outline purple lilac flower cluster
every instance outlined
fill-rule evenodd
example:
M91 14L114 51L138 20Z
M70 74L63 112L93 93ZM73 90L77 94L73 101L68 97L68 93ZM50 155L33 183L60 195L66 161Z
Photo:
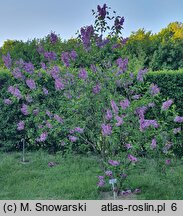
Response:
M121 41L122 44L125 45L129 39L128 36L127 38L123 38Z
M141 69L140 71L139 69L137 76L137 80L143 82L144 75L149 71L146 69Z
M119 166L120 162L115 160L108 160L108 163L113 166Z
M122 58L118 58L116 62L121 71L121 73L122 73L127 70L128 62L128 58L126 58L123 60ZM118 74L119 76L119 73Z
M43 93L46 95L50 94L49 93L48 89L44 87L41 89L43 89Z
M105 117L106 120L110 121L112 118L113 117L112 112L110 109L107 109Z
M120 101L120 106L123 108L121 109L125 109L124 110L130 106L130 101L127 99L122 100L124 101Z
M4 104L10 105L11 103L12 105L12 101L9 99L4 99Z
M59 78L58 77L55 81L55 89L58 90L63 90L64 89L64 85L61 79Z
M14 77L14 78L19 79L24 79L24 76L21 71L20 68L17 67L13 69L12 74Z
M95 94L98 94L101 90L101 86L98 82L98 84L96 84L93 88L92 92Z
M61 56L61 59L66 67L69 67L70 65L70 60L76 60L77 56L77 55L76 51L72 50L69 54L69 52L63 52Z
M21 131L22 130L24 129L25 125L24 121L20 121L17 125L17 130Z
M29 114L28 110L28 106L25 104L23 104L21 108L21 113L22 111L23 115L28 115Z
M13 95L19 99L23 98L22 97L20 90L19 91L18 87L9 86L8 91L9 92Z
M44 55L45 59L49 61L55 61L57 57L56 53L54 52L45 52Z
M26 61L23 66L24 66L24 69L27 73L32 74L34 73L34 65L30 62L27 63Z
M153 151L155 149L157 145L156 140L157 139L153 138L151 144L151 146L150 146Z
M97 72L97 68L96 65L92 64L91 63L90 68L95 74Z
M58 121L56 122L62 123L62 125L64 121L63 120L59 115L55 114L54 115L54 119Z
M57 43L58 39L58 37L55 33L51 32L51 35L50 33L49 37L51 44L53 44Z
M100 40L96 42L96 45L101 48L105 47L110 41L109 39L102 39L104 40Z
M102 135L105 136L111 135L112 131L112 128L110 124L103 124L101 125L102 131Z
M105 185L104 176L98 176L98 181L97 186L99 187L103 187Z
M159 125L156 120L150 120L140 119L140 130L143 131L149 127L151 126L155 128L158 128L159 126Z
M181 117L182 116L177 116L174 118L174 122L181 123L183 122L183 116Z
M165 101L162 105L162 110L166 110L172 105L173 101L172 99Z
M76 142L78 138L74 136L69 135L68 137L71 142Z
M78 75L79 78L85 80L87 79L88 75L87 71L83 68L81 68Z
M84 129L79 127L77 127L75 128L71 130L70 129L70 134L72 134L76 132L79 133L83 133L84 131Z
M156 84L152 83L150 87L150 92L153 96L157 95L160 91L160 90Z
M111 103L110 101L112 109L115 115L117 115L119 111L119 109L114 100L111 100Z
M43 142L47 139L48 133L46 132L42 132L44 133L41 133L40 137L35 140L38 142Z
M97 8L99 19L103 20L104 19L105 19L107 13L106 8L107 10L107 6L105 3L102 8L99 4L97 7Z
M155 128L158 128L159 126L156 120L149 120L145 119L145 116L144 116L147 109L147 108L146 106L142 106L142 107L137 108L135 112L139 117L140 126L140 130L143 131L147 128L151 126Z
M181 127L177 127L179 128L174 128L173 131L174 134L177 134L181 132Z
M126 143L128 144L125 144L126 149L128 149L128 150L132 148L132 145L130 143Z
M89 48L90 44L91 36L93 35L94 31L94 29L92 25L90 26L82 27L80 31L81 31L81 39L83 43L85 49L87 50Z
M36 89L36 84L34 80L32 79L27 79L26 82L27 86L32 90Z
M3 56L4 66L5 64L6 68L10 69L10 68L12 65L12 61L9 51L6 56L4 54Z
M123 123L123 118L119 116L117 116L114 118L118 121L117 122L115 125L118 127L122 125Z
M130 154L129 153L128 158L131 162L137 162L138 160L138 159Z
M116 17L114 23L115 29L118 33L123 27L124 21L124 17L118 17L120 16Z
M52 129L53 128L52 124L48 121L46 121L46 126L47 128Z

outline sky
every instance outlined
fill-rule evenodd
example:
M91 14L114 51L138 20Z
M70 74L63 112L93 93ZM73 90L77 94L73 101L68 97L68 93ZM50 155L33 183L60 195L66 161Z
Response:
M183 0L0 0L0 46L2 46L4 41L8 39L15 40L20 40L27 41L28 39L41 38L47 35L52 31L60 35L62 39L68 39L75 36L75 33L83 26L94 24L94 18L92 15L92 9L96 9L98 4L102 5L105 3L118 13L118 15L125 17L123 36L125 37L129 36L132 31L136 31L140 28L143 28L147 31L151 31L155 33L159 31L170 23L176 21L183 22Z

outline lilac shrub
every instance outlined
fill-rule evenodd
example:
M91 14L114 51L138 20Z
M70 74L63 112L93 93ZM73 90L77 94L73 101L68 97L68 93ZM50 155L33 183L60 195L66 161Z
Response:
M146 83L146 75L149 71L143 68L135 75L128 67L129 62L127 58L118 57L116 61L112 62L109 57L100 65L96 65L96 58L90 66L83 65L79 67L72 67L72 63L78 58L78 53L74 50L63 51L59 56L54 52L41 49L41 54L44 59L42 63L42 69L36 71L34 66L29 62L18 61L14 63L9 55L4 60L6 66L11 69L12 79L3 95L1 101L2 109L4 113L11 113L13 119L6 122L5 127L9 127L11 122L11 129L16 135L18 140L25 138L31 150L42 148L54 152L58 150L63 152L70 151L80 153L93 152L99 156L104 167L105 177L109 178L114 177L120 179L118 187L121 191L123 188L123 183L127 175L128 167L135 166L141 161L141 157L155 158L160 157L165 161L170 159L173 155L173 150L176 145L176 137L181 131L181 125L183 121L183 117L179 116L175 109L173 98L166 100L161 96L161 89L154 83ZM99 24L99 29L94 26L88 26L81 28L81 36L80 38L87 55L92 55L93 49L104 49L104 46L108 46L109 52L113 52L114 45L112 38L106 41L101 37L108 27L106 21L108 14L108 5L98 6L95 14ZM123 24L125 18L117 16L114 20L114 26L111 28L112 34L120 34ZM49 38L50 42L54 47L58 40L55 35L51 34ZM105 178L100 176L98 186L103 186L105 183ZM5 131L5 135L6 139L12 135ZM57 64L59 62L61 66Z

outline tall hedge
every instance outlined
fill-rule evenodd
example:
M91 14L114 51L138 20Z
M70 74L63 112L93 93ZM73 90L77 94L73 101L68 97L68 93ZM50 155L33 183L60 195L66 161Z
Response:
M147 76L147 81L157 84L160 88L162 93L165 97L169 97L169 98L173 99L177 107L178 111L181 114L179 115L183 115L183 69L181 69L176 71L168 70L170 71L165 70L163 71L149 72Z

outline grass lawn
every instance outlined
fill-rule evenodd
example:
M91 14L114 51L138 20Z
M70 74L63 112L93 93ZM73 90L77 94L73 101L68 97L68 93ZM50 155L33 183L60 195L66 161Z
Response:
M0 199L9 199L13 200L20 199L43 199L41 200L50 199L102 199L102 197L96 186L98 175L102 175L102 173L95 157L75 156L64 158L58 154L54 155L50 155L41 151L31 153L27 153L26 159L30 162L26 164L21 163L21 153L0 153L1 160L0 161ZM183 199L183 192L182 188L183 182L183 166L182 161L173 161L166 174L157 173L156 162L152 160L142 159L136 167L132 168L125 184L125 188L140 188L143 192L137 196L136 199ZM49 162L54 162L58 164L52 167L47 166Z

